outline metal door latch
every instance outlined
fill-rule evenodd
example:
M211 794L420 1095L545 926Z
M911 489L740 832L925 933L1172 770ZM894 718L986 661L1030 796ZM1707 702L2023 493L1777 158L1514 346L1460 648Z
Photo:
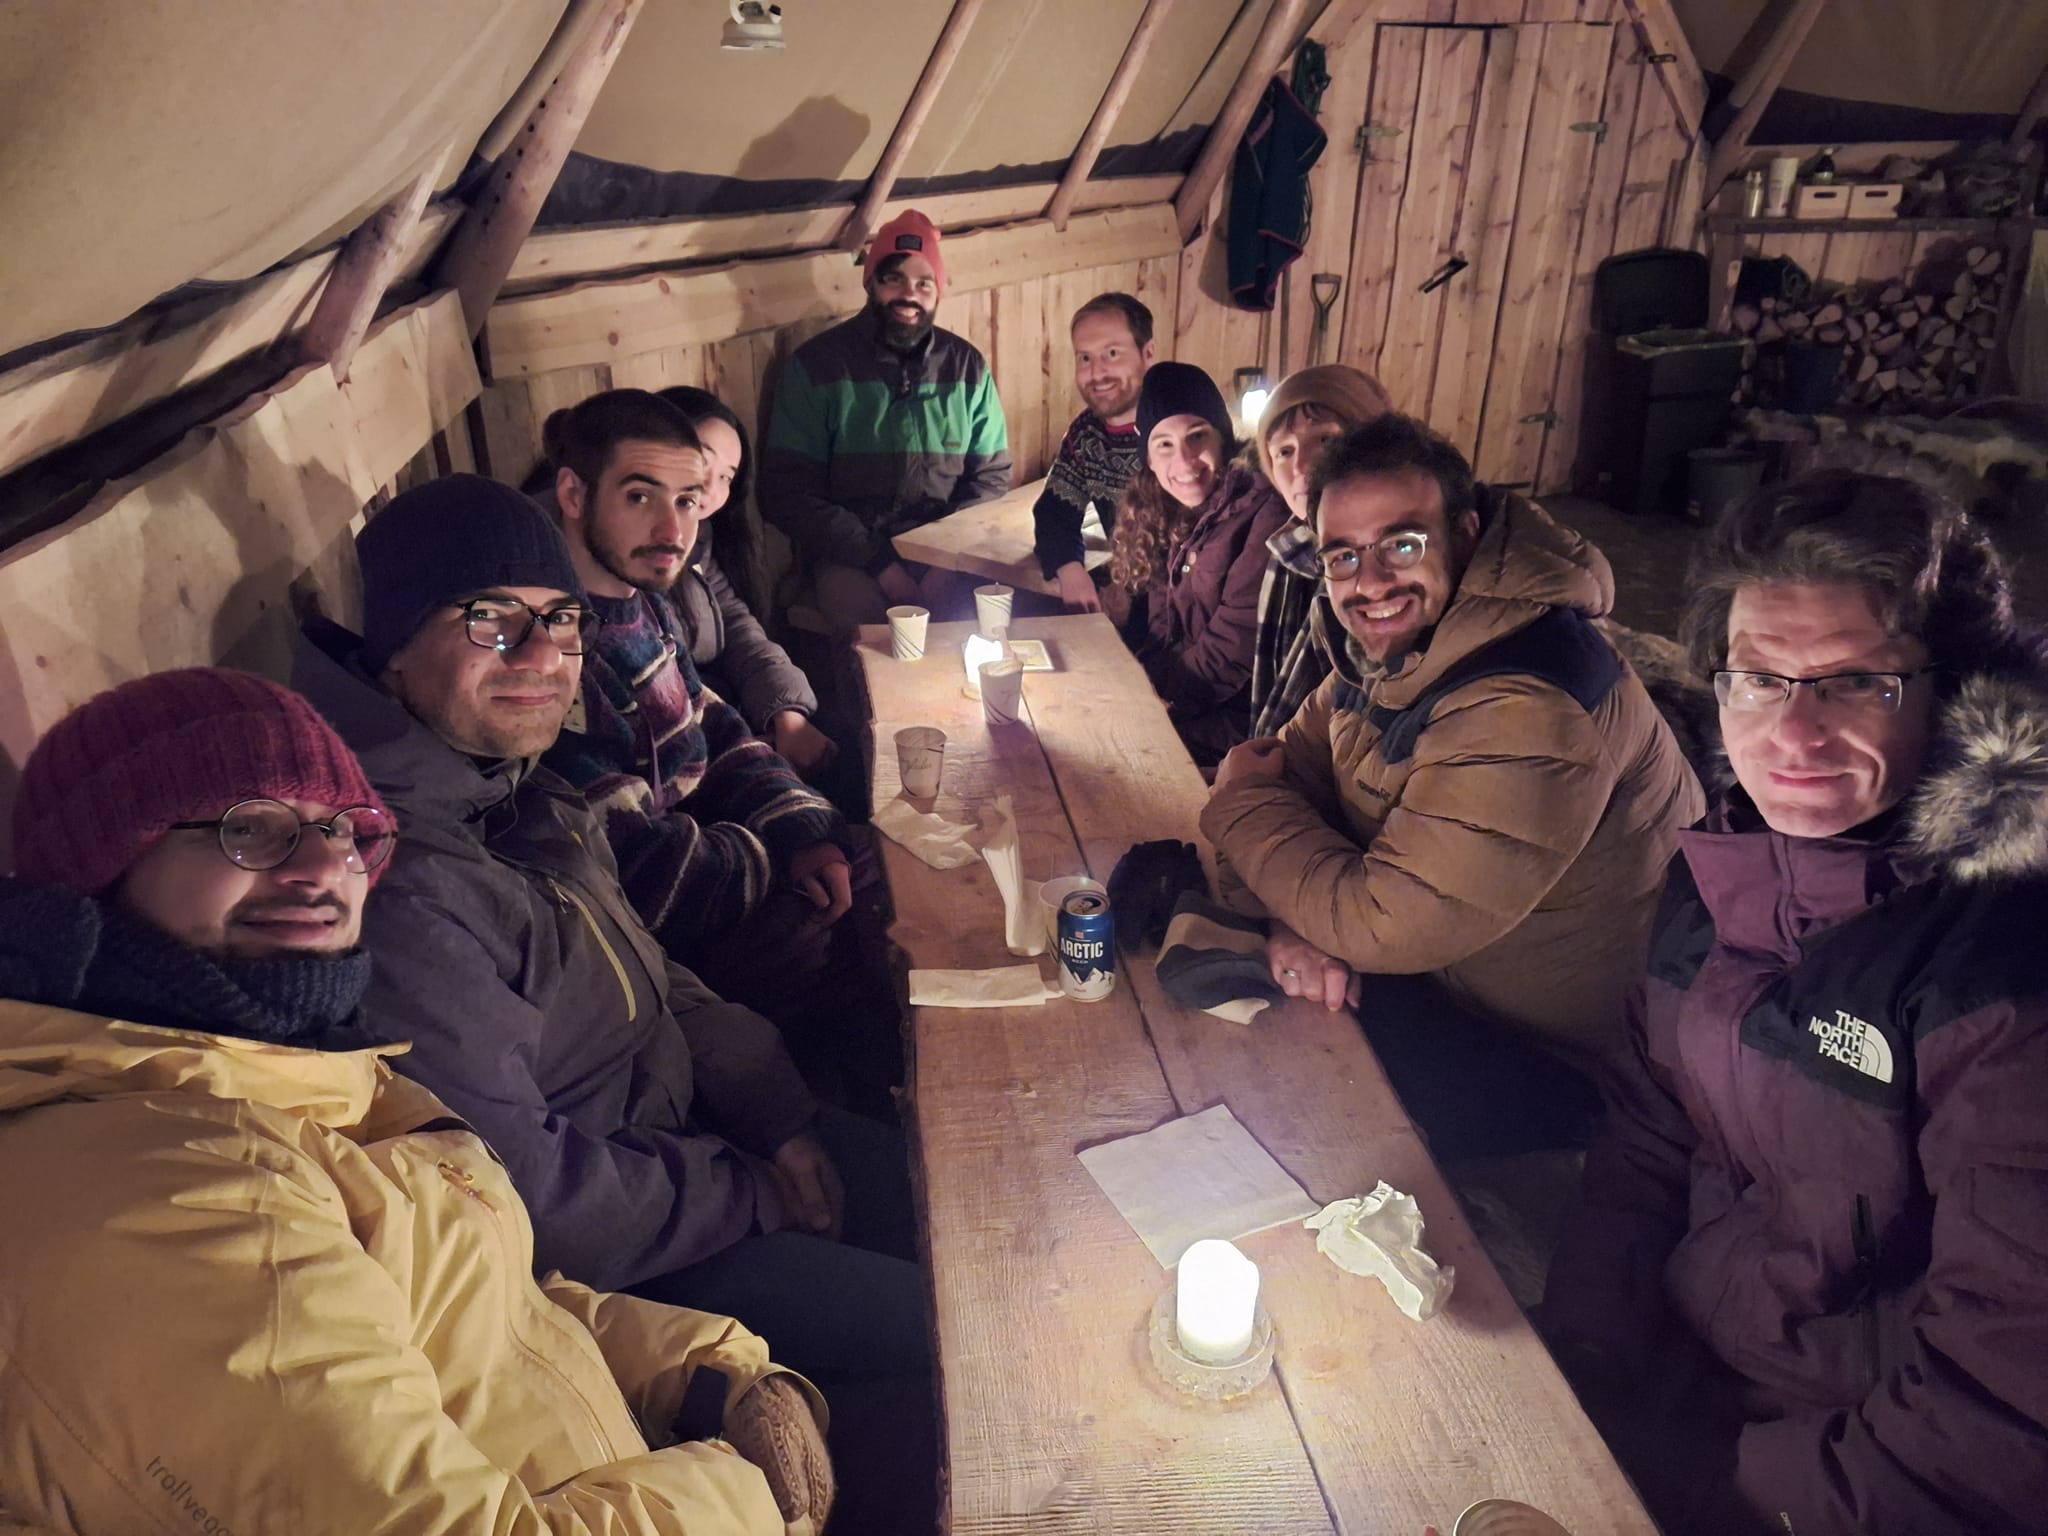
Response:
M1404 130L1398 127L1389 127L1377 125L1367 122L1359 128L1354 138L1354 147L1357 152L1370 158L1369 149L1370 141L1374 139L1399 137Z
M1590 133L1595 135L1597 143L1604 143L1608 130L1608 123L1604 121L1586 121L1572 124L1569 130L1575 133Z
M1519 418L1519 423L1527 425L1540 425L1548 428L1555 427L1560 419L1558 413L1552 410L1546 410Z

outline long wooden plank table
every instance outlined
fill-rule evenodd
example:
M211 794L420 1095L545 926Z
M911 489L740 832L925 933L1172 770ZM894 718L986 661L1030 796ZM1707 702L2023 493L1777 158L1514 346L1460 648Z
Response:
M1043 578L1036 554L1032 510L1045 483L1043 478L1017 487L998 498L953 513L892 538L893 547L901 558L979 576L1023 590L1056 594L1057 584ZM1109 562L1110 543L1092 507L1083 521L1084 565L1091 571Z
M912 1104L934 1282L954 1533L1367 1533L1416 1536L1430 1523L1449 1536L1458 1511L1482 1497L1519 1498L1557 1517L1576 1536L1640 1536L1655 1528L1485 1255L1352 1019L1295 1003L1242 1027L1176 1007L1160 992L1148 957L1122 963L1117 991L1105 1002L1000 1010L914 1009ZM1274 1376L1246 1399L1210 1407L1179 1395L1153 1373L1144 1343L1148 1308L1171 1282L1074 1156L1077 1151L1222 1102L1319 1203L1366 1191L1382 1178L1420 1201L1432 1254L1459 1270L1452 1302L1427 1325L1406 1320L1377 1284L1340 1271L1293 1225L1245 1239L1279 1338ZM904 725L936 725L949 735L938 813L966 822L1001 793L1012 797L1028 882L1084 871L1104 880L1130 843L1169 835L1195 841L1205 789L1139 668L1103 617L1019 620L1017 634L1047 641L1058 671L1025 676L1026 725L990 728L961 688L960 650L971 625L933 625L924 661L895 662L884 629L863 630L858 647L873 710L875 803L899 794L892 734ZM983 864L939 873L883 839L899 943L915 968L1007 965L1000 899Z

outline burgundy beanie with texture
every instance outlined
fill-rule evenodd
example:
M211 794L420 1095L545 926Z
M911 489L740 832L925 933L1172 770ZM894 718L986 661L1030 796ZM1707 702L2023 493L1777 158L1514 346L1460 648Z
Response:
M337 809L383 805L350 749L305 698L252 674L222 669L193 668L154 674L104 692L66 715L37 743L24 768L13 812L17 872L22 877L96 896L110 888L177 821L212 819L246 798L317 802Z
M940 232L924 213L914 209L906 211L882 226L876 233L869 247L863 267L864 280L871 281L878 265L893 256L914 253L923 256L932 266L938 289L942 294L946 286L946 271L940 248Z

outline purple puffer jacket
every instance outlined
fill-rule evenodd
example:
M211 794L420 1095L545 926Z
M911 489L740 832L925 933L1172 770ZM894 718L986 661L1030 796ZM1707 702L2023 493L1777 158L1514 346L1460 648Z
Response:
M1694 1415L1716 1394L1729 1404L1728 1442L1674 1433L1632 1464L1648 1495L1682 1463L1701 1469L1670 1528L1802 1536L1927 1536L2048 1531L2048 680L1978 677L1943 712L1929 769L1884 838L1797 839L1768 831L1743 800L1680 839L1627 1049L1609 1081L1610 1125L1588 1159L1583 1194L1552 1269L1544 1317L1566 1364L1594 1362L1626 1384L1611 1420L1587 1399L1623 1456L1658 1396ZM1700 1341L1715 1361L1698 1385L1675 1386Z
M1242 465L1229 467L1189 532L1170 550L1165 585L1150 590L1146 637L1136 653L1198 760L1214 761L1249 733L1250 683L1257 638L1258 602L1268 558L1267 541L1290 517L1284 500L1261 472Z

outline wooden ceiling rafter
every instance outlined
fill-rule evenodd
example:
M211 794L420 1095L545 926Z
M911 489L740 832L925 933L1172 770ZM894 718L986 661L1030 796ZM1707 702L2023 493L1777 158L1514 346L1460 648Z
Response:
M1044 214L1058 230L1064 230L1084 184L1088 181L1137 80L1138 73L1175 0L1148 0L1115 70Z
M1704 74L1670 0L1622 0L1622 5L1660 85L1673 105L1680 127L1689 140L1699 137L1705 113L1706 91Z
M1723 185L1741 165L1755 130L1827 0L1787 0L1754 66L1737 85L1750 89L1737 114L1713 144L1702 186L1702 206L1711 206Z
M2027 146L2044 114L2048 114L2048 63L2044 65L2022 107L2008 141L2008 147L2017 154Z
M1183 243L1192 240L1206 216L1212 195L1220 184L1270 79L1293 51L1305 30L1313 0L1276 0L1251 52L1176 199L1175 209Z
M464 314L472 336L480 333L496 298L644 4L644 0L601 0L587 30L509 145L493 163L436 269L437 282L460 292Z
M954 0L954 5L870 179L862 198L840 233L835 245L840 249L857 253L871 236L901 174L904 165L966 43L984 0Z
M367 219L347 238L324 284L315 311L299 339L302 360L329 365L338 384L347 381L351 361L375 317L381 301L401 271L415 233L454 148L451 143L429 157L411 183Z

